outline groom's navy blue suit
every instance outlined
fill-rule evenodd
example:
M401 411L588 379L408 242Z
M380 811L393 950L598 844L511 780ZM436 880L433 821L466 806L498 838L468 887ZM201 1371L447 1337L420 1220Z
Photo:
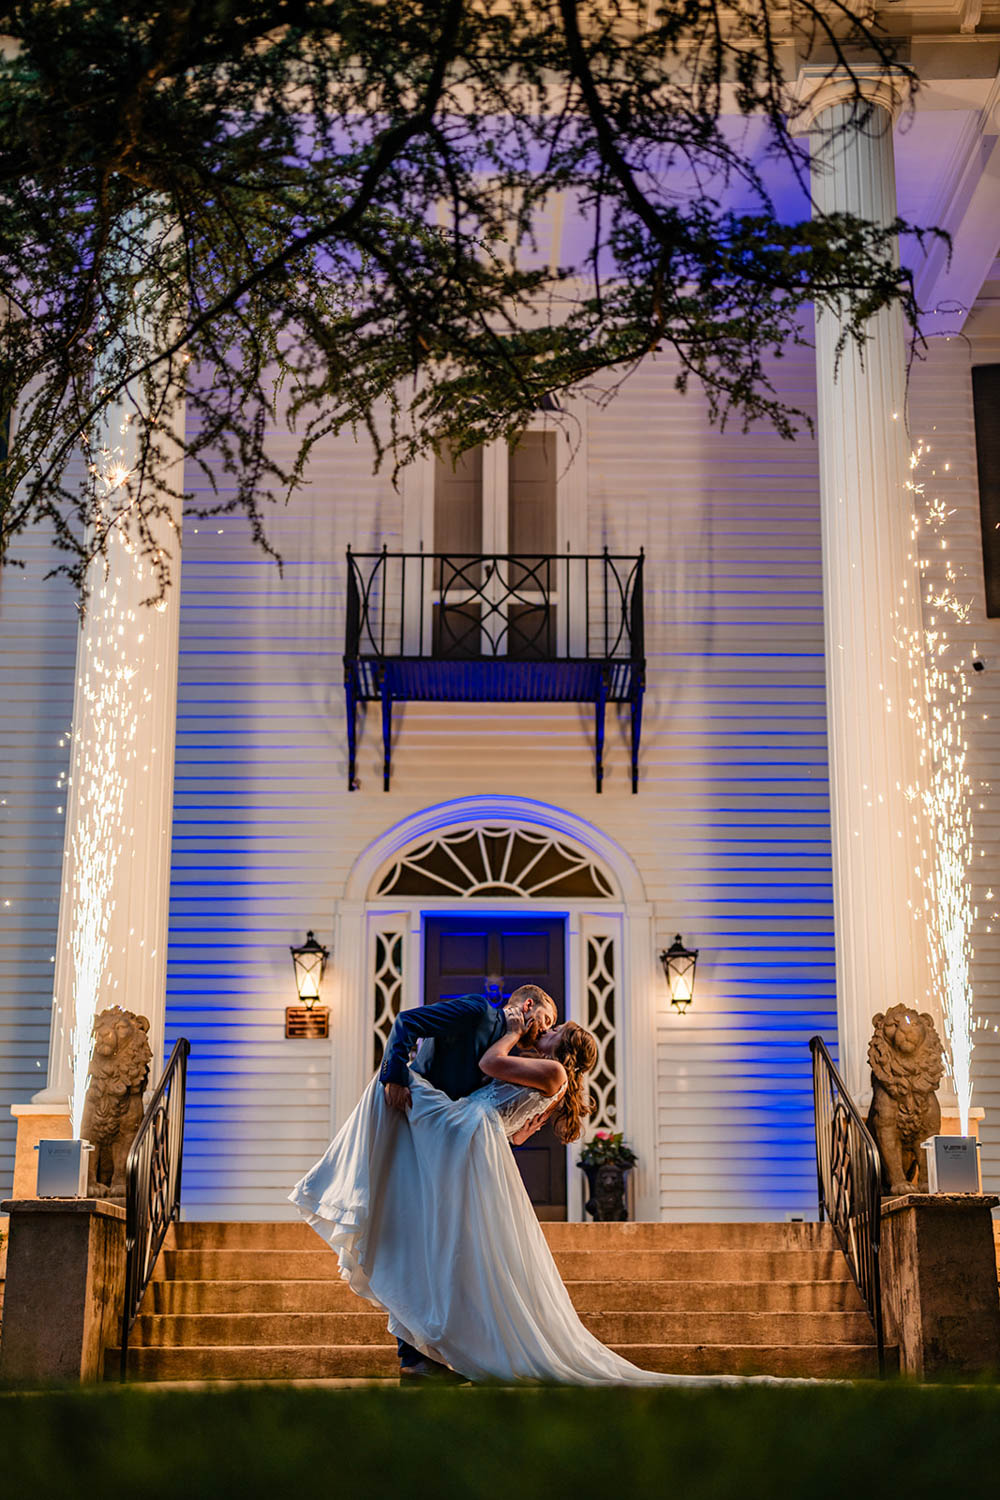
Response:
M478 1067L482 1056L507 1030L503 1007L494 1005L484 996L467 995L402 1012L396 1019L386 1045L379 1076L381 1082L409 1086L409 1068L423 1076L435 1087L454 1099L466 1097L488 1081ZM401 1365L410 1366L424 1358L420 1353L402 1339L397 1339ZM431 1045L422 1047L420 1061L410 1064L412 1050L423 1038L431 1038Z
M487 1049L507 1031L503 1007L494 1005L484 996L467 995L404 1011L397 1017L387 1042L380 1071L380 1082L408 1085L411 1050L424 1038L432 1039L433 1046L423 1048L420 1060L411 1066L434 1086L454 1099L468 1096L488 1081L479 1068L479 1061Z

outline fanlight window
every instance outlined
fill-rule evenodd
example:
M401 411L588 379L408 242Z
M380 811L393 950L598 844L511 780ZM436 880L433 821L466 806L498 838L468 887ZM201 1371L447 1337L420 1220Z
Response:
M607 875L586 853L535 829L504 826L479 826L448 831L403 853L378 882L376 896L456 896L467 899L496 897L613 899L615 894Z

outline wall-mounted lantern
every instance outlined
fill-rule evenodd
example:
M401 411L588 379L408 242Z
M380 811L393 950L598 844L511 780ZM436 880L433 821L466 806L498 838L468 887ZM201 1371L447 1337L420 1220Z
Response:
M286 1008L286 1038L311 1039L327 1037L329 1033L329 1010L325 1007L317 1006L321 983L330 951L316 940L314 933L310 929L304 943L290 948L293 962L297 992L301 1005Z
M330 951L316 940L314 933L309 930L305 943L290 948L294 967L297 992L300 1000L307 1008L312 1009L319 997L321 982Z
M685 1014L692 1001L698 950L685 947L680 934L677 934L671 946L660 954L661 961L667 981L673 1008L681 1014Z

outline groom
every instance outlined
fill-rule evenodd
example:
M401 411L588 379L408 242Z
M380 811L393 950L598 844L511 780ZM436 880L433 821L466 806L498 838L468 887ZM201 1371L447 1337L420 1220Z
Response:
M479 1061L487 1050L513 1026L521 1032L523 1042L529 1045L558 1022L555 1001L539 986L524 985L514 991L503 1008L483 996L467 995L400 1012L388 1037L379 1074L389 1106L405 1112L413 1102L408 1084L410 1067L454 1100L468 1096L488 1081L479 1068ZM402 1339L397 1339L401 1379L417 1379L445 1372L448 1368L428 1359ZM422 1048L418 1062L410 1063L412 1051L423 1038L429 1039Z

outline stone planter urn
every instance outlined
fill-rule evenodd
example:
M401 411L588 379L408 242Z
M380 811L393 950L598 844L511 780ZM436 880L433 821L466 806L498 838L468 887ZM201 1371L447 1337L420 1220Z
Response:
M585 1144L578 1159L578 1164L584 1171L588 1184L588 1194L585 1210L595 1222L609 1222L624 1221L629 1217L626 1197L628 1174L636 1162L635 1154L624 1142L622 1134L599 1130Z
M583 1167L588 1183L588 1198L585 1204L585 1210L595 1222L608 1222L625 1221L629 1218L626 1199L628 1174L632 1167L620 1163L606 1162L599 1165Z

